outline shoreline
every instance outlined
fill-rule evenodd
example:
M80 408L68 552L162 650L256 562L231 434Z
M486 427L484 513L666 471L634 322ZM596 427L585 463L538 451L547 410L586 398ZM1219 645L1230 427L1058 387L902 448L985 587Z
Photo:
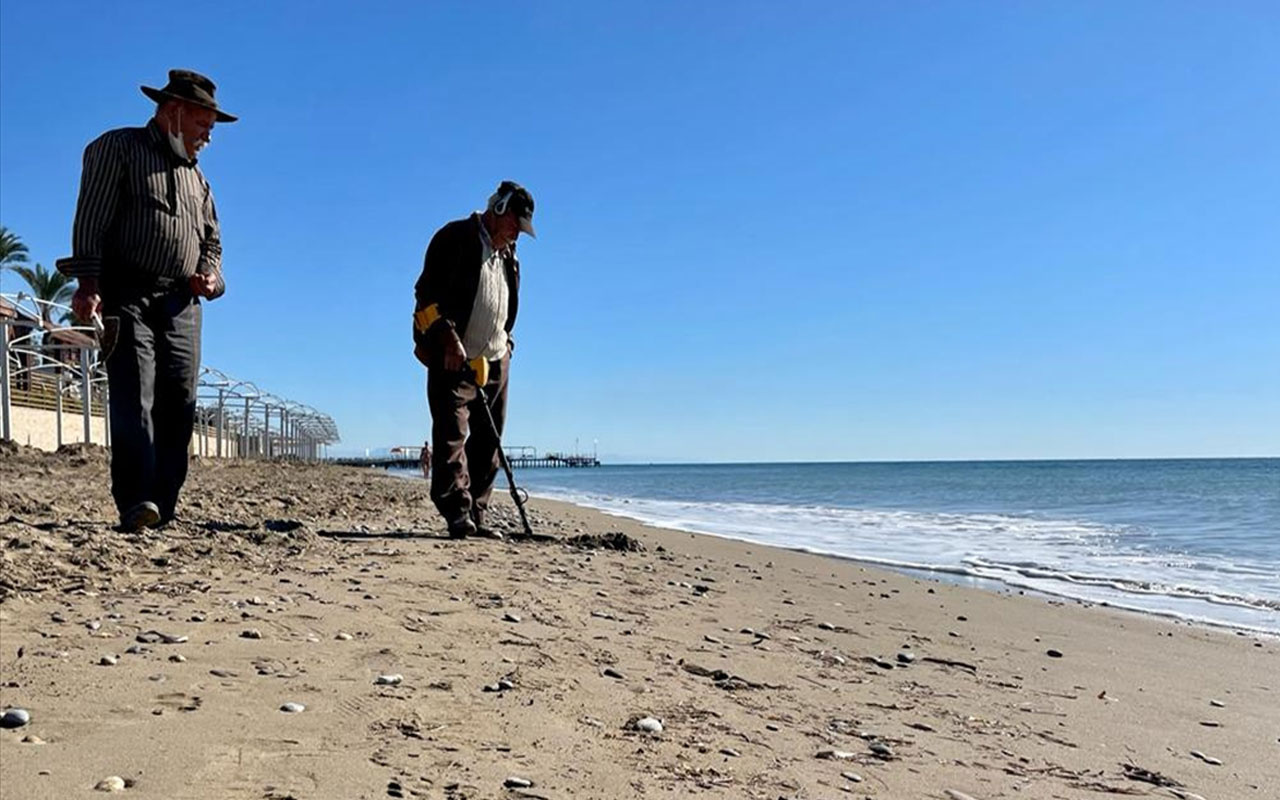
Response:
M715 796L769 800L838 796L948 799L947 789L981 800L1100 797L1100 792L1222 800L1267 800L1280 790L1280 643L1115 610L965 587L820 555L656 527L543 497L530 503L535 529L563 538L547 544L445 539L423 484L360 470L267 462L193 465L181 526L132 540L109 531L104 465L49 457L16 470L0 458L0 533L6 542L2 576L36 589L0 601L0 704L29 709L30 724L0 733L0 783L21 798L81 796L109 775L126 780L128 797L183 798L580 798ZM640 733L634 723L644 715L662 719L662 733ZM515 522L505 495L493 512L499 524ZM643 550L610 550L610 543L642 543ZM279 711L286 701L305 705L301 714ZM73 502L58 492L69 484L81 491ZM399 683L376 685L379 675L399 675ZM168 645L153 632L188 637ZM1156 787L1145 775L1181 783Z
M1069 593L1036 586L1023 585L996 577L975 574L970 567L916 563L890 559L857 555L819 548L753 539L749 534L717 532L693 527L679 527L667 521L650 519L620 510L554 495L532 494L539 499L591 510L611 518L623 519L656 528L713 537L847 561L924 579L933 579L954 585L994 592L1010 592L1022 595L1049 598L1100 608L1246 634L1280 638L1280 628L1208 618L1193 613L1127 604L1121 601L1080 597ZM1171 592L1154 593L1173 601L1190 601L1229 606L1257 612L1259 608L1248 603L1224 603L1198 595L1179 594ZM629 503L631 498L612 498Z

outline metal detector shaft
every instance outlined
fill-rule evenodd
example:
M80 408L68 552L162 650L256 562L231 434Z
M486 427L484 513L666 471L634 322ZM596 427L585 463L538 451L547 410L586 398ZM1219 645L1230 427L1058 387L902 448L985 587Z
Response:
M477 392L490 430L497 444L498 459L507 480L511 496L517 507L522 522L524 537L534 537L532 529L528 520L524 504L525 500L515 483L513 473L501 443L501 438L491 412L487 395L477 380Z

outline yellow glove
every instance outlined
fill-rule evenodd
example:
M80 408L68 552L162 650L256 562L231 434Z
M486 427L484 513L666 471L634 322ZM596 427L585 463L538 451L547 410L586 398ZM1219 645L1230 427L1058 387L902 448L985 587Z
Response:
M414 313L414 320L415 330L420 333L424 333L441 317L438 304L432 304L426 308L419 310Z
M489 372L489 363L484 357L478 357L468 362L475 376L477 386L483 387L488 384Z

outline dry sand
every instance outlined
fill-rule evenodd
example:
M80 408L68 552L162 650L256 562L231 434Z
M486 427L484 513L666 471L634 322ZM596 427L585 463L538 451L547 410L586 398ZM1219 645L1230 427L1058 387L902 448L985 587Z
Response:
M534 528L563 538L551 544L444 540L422 483L367 470L269 463L195 464L178 524L137 538L114 533L102 452L86 447L50 456L11 447L0 454L0 705L30 710L29 724L0 732L0 798L102 797L93 787L111 775L123 779L122 796L144 798L668 798L1006 798L1201 797L1211 800L1280 799L1280 645L1275 641L1077 605L956 587L823 557L645 527L562 504L534 501ZM633 723L650 715L662 722L662 733L641 733ZM396 674L402 683L375 686L378 676ZM608 549L634 539L643 551Z

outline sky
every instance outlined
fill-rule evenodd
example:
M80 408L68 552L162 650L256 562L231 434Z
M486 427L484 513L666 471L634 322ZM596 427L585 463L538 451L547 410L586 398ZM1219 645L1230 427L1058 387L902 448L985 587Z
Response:
M169 67L195 68L217 81L219 103L242 121L218 127L200 161L218 202L228 294L205 309L204 363L331 414L343 435L333 454L420 443L429 431L424 371L411 355L412 289L434 230L481 207L500 179L517 179L536 196L538 240L521 240L522 288L505 444L591 452L611 462L1280 456L1280 5L1273 2L621 2L613 3L227 2L207 5L6 0L0 7L0 220L47 266L68 253L82 148L107 128L144 124L153 109L137 86L162 86Z

